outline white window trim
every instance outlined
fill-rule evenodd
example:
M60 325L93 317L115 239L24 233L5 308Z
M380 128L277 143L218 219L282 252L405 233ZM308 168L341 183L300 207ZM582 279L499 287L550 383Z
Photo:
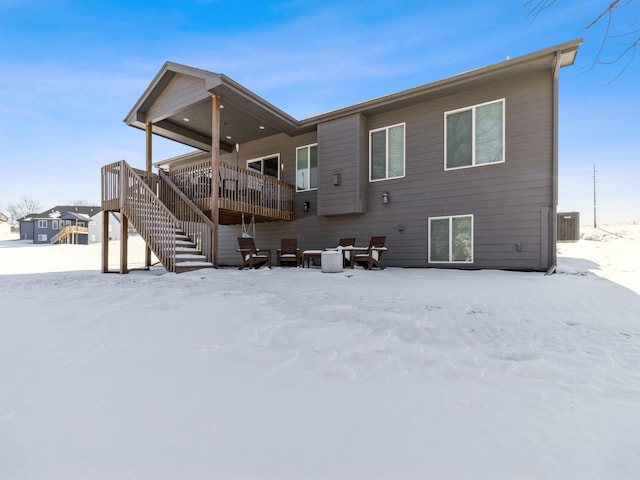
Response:
M48 239L48 238L47 234L38 234L37 236L37 240L40 241L47 241Z
M463 264L468 265L474 263L475 255L475 242L474 219L474 214L464 214L462 215L457 215L433 217L428 217L428 254L427 261L431 264ZM453 251L452 232L452 219L457 218L465 218L470 216L471 220L471 240L472 244L471 249L471 259L468 261L431 261L431 220L438 220L449 219L449 257L451 260Z
M58 220L52 220L52 228L53 230L57 230L58 228L58 222L59 224Z
M370 130L369 133L369 182L375 182L384 181L393 179L404 178L406 174L406 122L400 123ZM403 125L403 174L399 176L389 177L389 129ZM380 131L386 131L386 149L387 147L386 156L386 174L385 178L377 179L372 179L372 138L372 134Z
M271 158L276 157L278 161L278 175L277 179L280 180L280 178L282 167L280 161L280 153L273 153L275 154L266 155L247 160L246 163L246 169L251 171L254 172L254 170L249 168L249 164L253 162L260 161ZM264 171L263 164L262 166L262 170L263 172ZM266 175L262 172L260 173L264 175Z
M48 221L46 220L38 220L38 228L41 229L47 229L48 227Z
M447 171L496 165L505 163L506 159L505 141L506 123L506 99L504 98L494 100L445 112L444 115L444 170ZM476 109L482 106L492 104L498 102L502 102L502 160L498 162L495 162L476 164ZM453 114L470 110L472 111L472 164L458 167L447 167L447 116Z
M317 190L319 187L311 187L311 179L310 172L311 168L310 161L311 156L310 155L310 148L315 146L317 149L318 143L314 143L312 144L304 145L296 148L296 191L301 192ZM309 176L309 188L303 189L298 189L297 181L298 169L298 151L306 148L309 154L308 157L308 166L306 170Z

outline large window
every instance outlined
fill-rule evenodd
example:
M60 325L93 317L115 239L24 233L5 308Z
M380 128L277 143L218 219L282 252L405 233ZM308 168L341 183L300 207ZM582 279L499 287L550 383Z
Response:
M268 156L264 157L247 161L247 169L266 175L280 179L280 159L279 154L275 154Z
M315 144L296 148L296 186L298 191L317 189L317 163L318 159L317 148L317 144Z
M375 181L403 177L405 168L405 123L396 125L370 131L370 181Z
M38 220L38 228L45 229L47 228L47 220Z
M482 104L445 113L445 169L455 169L504 162L504 111L505 101L501 100Z
M473 215L465 215L463 216L437 217L429 218L429 263L473 263Z

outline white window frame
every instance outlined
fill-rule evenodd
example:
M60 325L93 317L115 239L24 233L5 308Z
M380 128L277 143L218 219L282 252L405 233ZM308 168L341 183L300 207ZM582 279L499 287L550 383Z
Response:
M40 243L40 241L48 241L48 237L47 234L39 234L37 235L37 239Z
M444 115L444 170L446 171L463 169L468 168L483 167L505 163L505 159L506 155L505 146L506 116L506 99L502 98L445 112ZM476 164L476 110L480 107L498 102L502 102L502 161ZM447 117L450 115L470 110L472 113L472 141L472 161L470 165L466 165L454 167L447 167Z
M38 228L41 229L47 229L48 227L48 221L46 220L38 220Z
M280 179L281 172L280 153L274 153L276 154L271 154L247 160L246 165L247 170L265 175L264 170L264 160L272 159L273 157L277 158L277 162L278 166L277 170L278 174L277 179ZM257 161L261 162L261 172L255 172L257 171L248 165ZM271 178L276 178L275 176ZM266 175L269 176L271 175Z
M52 228L53 230L57 230L58 228L58 220L52 220Z
M369 133L369 181L372 182L384 181L392 179L403 178L406 176L406 122L400 123L370 130ZM389 175L389 131L391 128L403 126L403 137L402 160L402 175L391 177ZM384 178L374 179L372 177L373 170L372 162L373 146L372 137L374 133L380 132L385 130L386 134L385 171L386 173Z
M316 173L316 186L314 187L311 186L311 148L316 146L316 153L318 145L317 143L301 146L296 148L296 191L300 192L307 191L317 190L317 185L318 177ZM299 173L298 164L298 152L306 148L308 155L308 164L306 170L306 174L308 175L308 179L309 188L299 188L298 183L298 171ZM316 164L316 169L318 168ZM317 152L316 157L317 159Z
M464 214L462 215L441 216L435 217L428 217L428 254L427 261L431 264L464 264L468 265L474 263L475 238L474 223L474 214ZM457 218L465 218L468 217L471 219L471 258L467 261L455 261L451 260L453 252L452 231L452 226L453 224L452 219ZM432 220L443 220L448 218L449 222L449 250L448 254L449 260L447 261L436 260L432 261L431 258L431 252L432 246L431 235L432 231L431 224Z

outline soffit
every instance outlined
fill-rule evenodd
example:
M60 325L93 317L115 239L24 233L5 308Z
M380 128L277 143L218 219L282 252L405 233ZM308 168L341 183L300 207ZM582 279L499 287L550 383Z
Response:
M159 73L124 120L127 124L145 130L148 116L153 126L153 133L202 150L210 150L212 135L212 95L220 96L220 147L224 150L231 151L236 143L244 143L264 138L280 133L293 134L298 127L298 123L286 114L251 92L223 75L167 62ZM199 80L190 84L191 88L185 100L167 92L171 84L181 77ZM170 107L155 108L160 103L166 104Z

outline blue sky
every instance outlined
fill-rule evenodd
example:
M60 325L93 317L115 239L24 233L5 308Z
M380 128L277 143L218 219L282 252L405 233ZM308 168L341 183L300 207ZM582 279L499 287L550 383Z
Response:
M626 59L609 66L592 66L600 51L605 22L586 28L610 2L581 0L559 2L533 19L523 0L487 2L467 1L293 1L189 0L178 1L0 0L0 209L26 195L38 201L44 209L78 200L99 203L101 166L124 158L135 167L144 167L145 133L127 126L122 121L166 60L225 74L298 119L424 84L578 38L585 38L575 65L562 69L560 85L560 211L581 211L582 223L591 223L593 207L592 168L596 167L599 222L640 221L640 128L636 117L640 107L640 57L628 65ZM640 2L621 1L613 16L613 35L640 29ZM611 37L600 54L602 60L614 59L634 37ZM161 139L154 139L154 160L185 152L187 148Z

